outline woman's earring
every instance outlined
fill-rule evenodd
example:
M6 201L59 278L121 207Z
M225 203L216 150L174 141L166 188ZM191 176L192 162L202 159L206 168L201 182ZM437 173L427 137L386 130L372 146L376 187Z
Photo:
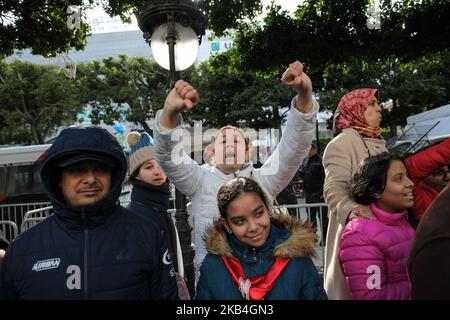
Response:
M232 234L232 230L230 229L229 229L226 231L230 234Z

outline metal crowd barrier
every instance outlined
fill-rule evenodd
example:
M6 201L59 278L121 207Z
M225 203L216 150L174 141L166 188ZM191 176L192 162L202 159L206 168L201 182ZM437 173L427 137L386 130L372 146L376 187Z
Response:
M20 232L23 232L43 220L52 213L52 208L50 202L41 202L37 203L16 204L4 205L0 205L0 226L6 238L10 241L14 239L18 235L19 231L17 225L20 225ZM317 227L317 232L319 241L316 245L316 258L312 260L321 274L323 272L325 252L324 247L326 234L324 234L322 226L324 211L327 207L325 203L316 203L312 204L295 204L276 206L288 209L294 209L296 215L299 219L311 221L311 208L318 208ZM189 221L193 225L194 216L190 213ZM168 211L174 218L175 209L169 209ZM127 205L129 201L124 201L121 205ZM194 239L194 234L191 238Z
M52 214L52 206L48 206L42 208L36 209L29 211L24 215L23 220L21 224L20 231L23 232L35 225L46 218L51 214Z
M5 237L9 242L13 240L18 234L18 229L17 225L13 222L8 220L4 221L5 220L0 220L0 230Z
M29 211L49 206L51 202L37 202L33 203L9 204L0 205L0 221L9 221L13 223L17 226L21 226L24 219L25 214ZM17 236L11 228L6 228L5 237L10 241L14 239Z
M318 208L317 217L317 229L318 241L316 244L316 258L313 258L313 261L320 274L323 274L324 269L325 249L326 229L324 232L322 226L324 214L328 214L327 206L326 203L314 203L310 204L294 204L275 206L275 208L279 207L283 207L287 209L295 209L296 216L301 220L311 221L311 214L312 216L311 208Z
M316 208L318 209L316 221L317 221L317 229L318 241L315 246L316 256L313 261L319 273L323 276L324 267L325 251L325 247L326 231L322 226L323 218L326 213L328 218L328 208L326 203L314 203L312 204L297 204L283 205L275 206L275 208L279 208L283 207L287 209L295 209L295 214L300 220L304 220L311 221L312 212L311 211L312 208ZM189 223L193 226L194 221L196 217L192 214L190 202L187 207L187 210L189 214ZM168 212L174 217L176 210L174 209L169 209ZM196 239L194 234L195 230L193 228L192 233L192 239Z

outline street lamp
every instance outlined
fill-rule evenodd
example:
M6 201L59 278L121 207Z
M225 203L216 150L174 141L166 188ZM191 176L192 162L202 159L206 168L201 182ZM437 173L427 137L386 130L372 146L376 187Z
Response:
M156 62L165 69L170 71L171 86L178 80L179 76L176 72L185 70L193 64L197 58L198 50L202 37L205 33L206 25L206 14L200 10L199 4L191 0L148 0L138 14L137 18L139 27L144 32L144 36L150 45Z
M205 14L200 9L198 4L190 0L148 0L145 5L137 14L137 18L139 27L144 33L144 37L150 44L155 61L161 66L170 72L170 83L172 88L180 77L179 72L185 70L195 62L202 37L205 33L207 19ZM195 290L195 274L193 261L195 253L191 238L191 234L192 228L189 224L188 219L189 216L186 209L186 196L177 189L175 202L176 210L175 218L183 254L184 267L188 289L192 296Z

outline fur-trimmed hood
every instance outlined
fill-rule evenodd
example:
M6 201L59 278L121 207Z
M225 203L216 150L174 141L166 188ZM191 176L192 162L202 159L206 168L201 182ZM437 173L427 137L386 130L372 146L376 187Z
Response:
M317 241L317 236L311 223L301 221L296 218L286 214L278 213L271 216L271 222L277 226L290 232L291 234L287 240L276 246L272 254L275 257L291 258L300 257L315 257L315 250L314 245ZM207 251L215 255L231 257L233 256L233 251L227 239L228 235L226 231L218 219L214 223L207 228L203 237Z

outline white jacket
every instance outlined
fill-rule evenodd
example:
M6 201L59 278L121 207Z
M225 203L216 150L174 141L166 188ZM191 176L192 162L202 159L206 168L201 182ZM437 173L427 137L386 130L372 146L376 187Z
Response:
M207 252L202 239L205 228L216 218L220 217L216 198L219 188L226 182L235 177L248 177L252 176L271 197L275 198L290 182L309 151L314 133L316 118L319 107L318 102L313 99L313 112L306 114L300 112L295 108L296 98L291 102L291 109L288 114L286 127L278 146L261 168L255 169L251 163L233 174L225 174L215 167L205 164L200 166L183 151L181 161L173 160L172 153L181 153L182 148L182 131L180 126L170 130L160 126L161 110L157 111L154 131L155 157L158 162L176 188L190 198L194 217L195 257L194 262L197 276L202 261Z

